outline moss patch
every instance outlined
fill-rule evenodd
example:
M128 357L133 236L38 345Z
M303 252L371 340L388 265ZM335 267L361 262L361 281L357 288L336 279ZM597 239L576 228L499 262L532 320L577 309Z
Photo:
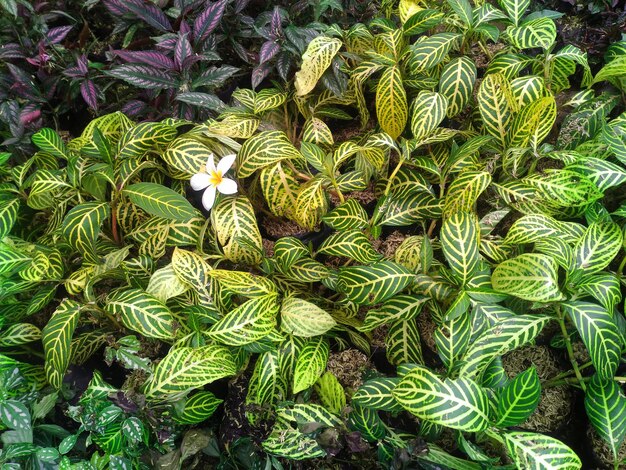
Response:
M545 433L555 431L567 424L570 419L572 408L572 391L566 386L543 388L541 398L536 410L521 426L527 429ZM502 357L503 365L509 377L513 377L535 365L538 376L542 382L554 377L562 371L556 356L548 346L536 346L532 345L518 349Z

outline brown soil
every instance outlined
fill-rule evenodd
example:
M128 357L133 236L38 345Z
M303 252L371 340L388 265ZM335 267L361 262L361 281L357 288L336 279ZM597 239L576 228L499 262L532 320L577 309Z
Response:
M362 191L355 191L349 193L349 199L354 199L358 202L363 206L365 206L376 200L376 196L374 192L373 183L366 190ZM341 204L338 196L334 193L330 193L330 198L332 205L336 207Z
M306 230L301 227L294 222L282 219L273 218L268 216L263 221L263 226L267 234L272 238L278 239L282 237L293 236L298 236L306 233Z
M593 457L596 459L598 466L591 470L598 470L613 469L613 455L610 446L600 437L595 429L590 425L589 425L586 433L591 449ZM626 459L626 441L624 441L619 449L618 455L621 460Z
M572 409L573 394L567 386L543 388L541 398L536 410L520 427L539 432L554 432L562 428L569 422ZM559 362L551 349L546 346L527 346L513 351L502 358L503 365L510 379L534 365L538 375L542 382L554 377L562 371Z
M372 348L381 348L381 349L386 347L386 340L388 332L389 326L387 325L382 325L372 330L372 338L370 342Z
M221 437L220 442L223 446L227 447L233 442L239 438L248 436L258 443L268 435L274 423L267 420L261 420L258 427L251 426L246 415L246 401L247 389L251 376L248 374L242 374L232 379L228 385L228 392L223 404L224 408L224 413L222 421L220 425L219 433Z
M274 248L275 242L264 238L262 240L263 251L264 250L266 257L272 257L274 253Z
M579 364L583 364L589 362L591 359L588 351L585 345L581 342L576 342L572 344L572 348L574 353L574 356Z
M396 250L408 236L398 231L395 231L385 238L379 246L374 248L386 258L391 259L394 258Z
M484 52L480 46L477 44L471 47L469 55L473 59L475 64L477 68L482 69L487 68L491 60ZM500 42L496 44L490 43L486 43L486 48L493 58L498 52L500 52L506 47L505 44Z
M327 370L335 376L348 393L353 392L363 383L362 375L365 370L372 368L372 365L365 354L355 349L347 349L347 350L335 353L331 351L327 364Z
M434 353L436 353L436 347L434 338L434 334L437 328L437 326L432 319L430 313L423 310L416 318L420 337L423 343Z

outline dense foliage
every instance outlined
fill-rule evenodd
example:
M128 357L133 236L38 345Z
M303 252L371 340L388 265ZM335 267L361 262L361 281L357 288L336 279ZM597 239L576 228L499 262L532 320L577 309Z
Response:
M345 468L545 469L616 468L626 464L626 397L623 392L626 330L622 292L626 262L626 38L613 42L595 68L581 48L558 41L557 24L563 14L530 4L530 0L419 2L411 0L384 1L379 5L353 0L256 5L245 1L87 1L81 7L111 12L111 31L123 39L97 62L86 44L63 44L73 28L46 24L68 16L44 3L2 0L17 39L0 48L4 73L0 82L0 111L10 152L0 153L0 464L5 468L119 469L142 468L290 468L291 464ZM79 94L98 116L70 137L51 128ZM573 428L596 444L591 458Z

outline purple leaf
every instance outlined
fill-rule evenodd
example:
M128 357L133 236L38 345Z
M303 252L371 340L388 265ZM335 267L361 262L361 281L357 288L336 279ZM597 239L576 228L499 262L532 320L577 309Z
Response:
M10 73L15 81L13 85L22 85L27 86L34 89L36 88L33 81L32 76L25 71L19 67L10 63L6 63Z
M61 42L67 35L71 30L74 26L62 26L60 27L54 27L49 29L45 36L45 39L48 44L57 44Z
M270 72L272 67L269 63L263 63L253 69L251 78L252 84L253 89L256 89L267 76Z
M180 110L182 110L182 112L179 111L180 114L182 114L183 118L190 121L194 118L193 108L184 104L181 104Z
M88 73L88 62L86 54L82 54L77 60L77 66L80 71L85 75Z
M197 78L193 81L192 86L193 89L203 86L215 87L221 85L229 78L239 70L238 68L226 65L221 67L211 67L205 71Z
M84 77L85 74L77 67L71 67L66 69L61 73L66 76L72 78L80 78Z
M156 47L161 50L168 52L173 52L176 46L177 42L177 38L175 37L168 37L170 38L160 40L157 42Z
M134 117L143 114L147 107L146 103L142 101L136 100L131 100L122 107L121 111L128 116Z
M111 14L115 16L121 16L129 12L128 8L124 4L121 0L104 0L104 4Z
M188 23L184 20L181 20L179 28L179 34L185 34L189 36L187 37L193 37L192 33L191 28Z
M194 53L193 54L186 58L182 65L182 70L186 70L190 69L192 65L196 63L207 59L201 55Z
M20 111L19 106L16 99L15 100L7 101L0 104L0 117L4 122L8 122L19 123L19 115Z
M0 46L0 59L4 60L15 59L24 59L25 57L21 50L20 45L15 43L8 43Z
M248 63L252 63L252 57L251 53L247 51L243 45L242 45L237 41L234 40L230 43L233 48L238 56L244 61Z
M259 63L262 64L268 61L272 58L279 52L280 46L273 41L266 41L261 47L259 54Z
M149 66L141 65L135 65L131 64L119 66L105 72L106 74L123 80L131 84L140 88L152 89L173 88L178 87L178 83L174 77L167 72Z
M192 53L192 48L186 34L180 34L175 48L174 55L174 59L178 70L182 70L182 66L185 61Z
M236 0L235 3L235 13L238 14L245 9L250 0Z
M55 96L56 96L57 88L61 78L60 75L55 74L50 76L46 77L41 81L43 90L45 94L45 99L48 101L52 101Z
M140 0L126 0L125 4L126 8L151 26L162 31L169 31L172 29L171 24L164 12L155 5L149 2L144 2Z
M116 56L127 62L143 64L166 70L173 70L175 67L175 63L171 58L160 52L156 51L137 51L115 50L111 52L114 56Z
M282 32L282 21L280 9L277 5L273 10L270 25L270 33L272 37L276 38L280 36Z
M277 55L276 67L279 74L283 80L287 81L288 79L289 72L292 66L293 62L291 56L288 52L284 51Z
M217 28L223 16L228 0L222 0L210 4L196 19L194 23L194 36L196 43L203 41L207 36Z
M38 120L41 116L41 110L36 108L32 106L26 106L20 113L19 119L21 124L25 126L30 124Z
M180 93L176 96L176 100L180 101L184 103L217 111L224 109L225 105L216 95L207 93L195 92L183 92L185 93Z
M96 110L98 106L97 102L98 94L98 89L91 79L85 79L80 85L80 91L83 98L90 108Z

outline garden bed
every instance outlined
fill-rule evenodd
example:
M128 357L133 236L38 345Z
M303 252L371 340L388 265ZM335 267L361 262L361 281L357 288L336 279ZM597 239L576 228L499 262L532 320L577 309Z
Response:
M626 325L623 310L626 155L626 10L618 4L506 0L499 2L294 2L101 0L40 2L0 1L0 132L5 150L0 157L0 466L72 469L181 468L232 468L617 469L626 465L625 378Z

